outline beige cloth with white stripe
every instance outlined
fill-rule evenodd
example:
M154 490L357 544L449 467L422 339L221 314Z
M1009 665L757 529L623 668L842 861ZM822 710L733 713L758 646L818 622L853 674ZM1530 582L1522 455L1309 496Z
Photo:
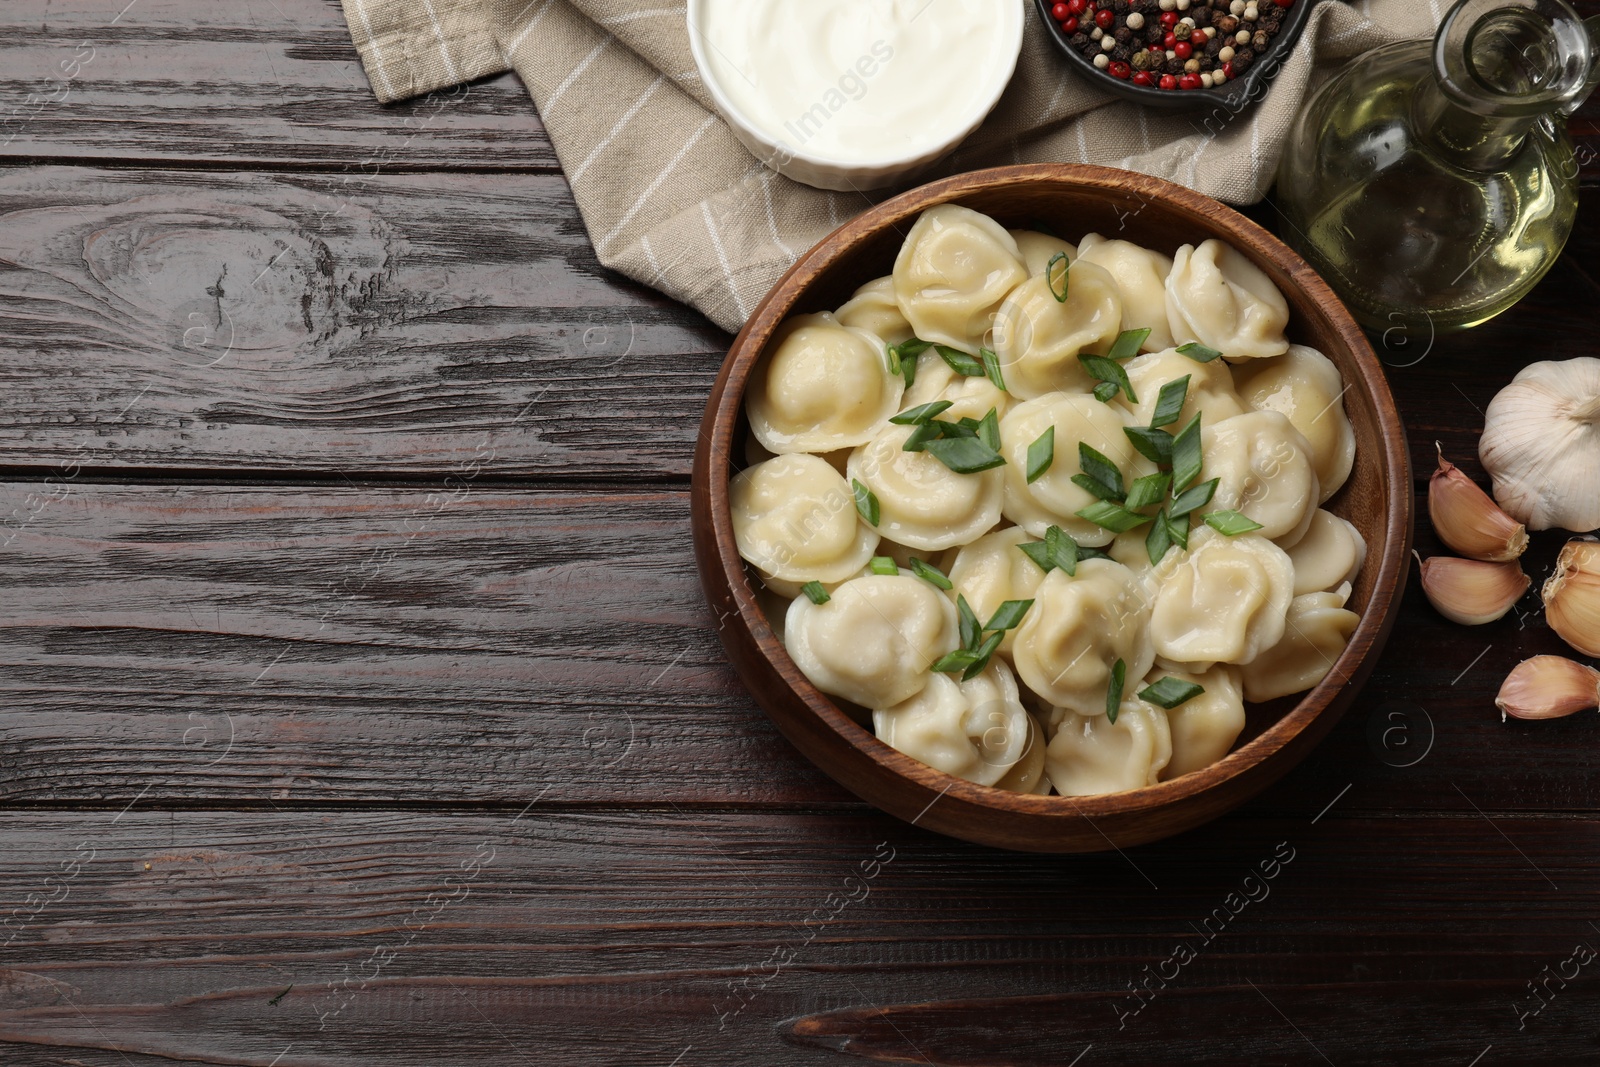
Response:
M526 84L557 152L602 263L699 309L724 328L735 331L798 255L871 202L860 194L822 192L773 174L753 158L716 114L691 58L683 3L642 0L342 0L354 40L378 99L393 102L514 67ZM1169 179L1229 202L1252 203L1266 193L1289 125L1312 82L1359 53L1396 40L1431 35L1446 0L1322 0L1293 54L1258 107L1206 128L1205 112L1166 114L1113 100L1066 67L1032 11L1017 74L992 116L931 176L1020 162L1087 162L1126 168Z

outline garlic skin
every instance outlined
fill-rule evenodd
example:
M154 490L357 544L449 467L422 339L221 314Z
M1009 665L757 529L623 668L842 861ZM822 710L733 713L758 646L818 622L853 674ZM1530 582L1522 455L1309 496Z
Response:
M1496 563L1448 557L1432 557L1420 563L1421 583L1430 602L1447 619L1465 625L1481 625L1501 619L1530 586L1531 580L1516 562Z
M1558 718L1600 707L1600 671L1563 657L1547 655L1533 657L1518 664L1503 683L1496 700L1504 721L1506 716L1530 720Z
M1535 531L1558 527L1586 533L1600 526L1600 404L1600 358L1580 357L1568 360L1533 363L1521 371L1490 403L1480 444L1480 460L1493 479L1495 500L1513 517Z
M1431 478L1429 492L1429 511L1435 531L1447 546L1466 557L1482 561L1503 562L1520 558L1529 544L1525 527L1507 514L1474 482L1444 458L1440 449L1437 469Z
M1600 657L1600 541L1571 541L1564 548L1558 558L1555 572L1542 589L1547 621L1552 629L1573 648L1591 657Z

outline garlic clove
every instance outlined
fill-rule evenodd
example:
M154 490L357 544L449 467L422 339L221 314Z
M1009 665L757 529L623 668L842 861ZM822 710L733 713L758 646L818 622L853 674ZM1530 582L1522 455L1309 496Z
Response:
M1430 602L1446 618L1464 625L1480 625L1495 621L1504 616L1529 587L1531 580L1516 561L1498 563L1447 557L1432 557L1420 563L1421 583Z
M1500 562L1518 559L1527 548L1528 538L1525 528L1503 510L1475 483L1455 466L1443 458L1441 448L1437 468L1431 479L1429 491L1429 511L1435 531L1447 546L1463 555L1476 560Z
M1570 541L1558 557L1555 573L1545 584L1542 591L1547 621L1552 629L1573 648L1589 656L1600 657L1600 541Z
M1513 517L1535 531L1559 527L1584 533L1600 526L1600 441L1600 359L1584 356L1562 361L1536 362L1524 368L1489 404L1479 448L1483 469L1492 477L1495 500Z
M1563 657L1541 654L1517 665L1503 683L1496 700L1504 719L1507 715L1521 719L1544 719L1557 718L1600 707L1600 671Z

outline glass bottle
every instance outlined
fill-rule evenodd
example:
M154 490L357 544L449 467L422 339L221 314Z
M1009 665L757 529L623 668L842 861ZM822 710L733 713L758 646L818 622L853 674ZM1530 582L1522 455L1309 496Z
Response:
M1576 208L1578 167L1565 123L1600 78L1600 16L1585 23L1565 0L1459 0L1446 15L1433 41L1404 42L1378 49L1353 62L1311 97L1289 138L1276 181L1281 236L1299 251L1340 294L1358 320L1375 329L1443 332L1477 325L1509 308L1528 292L1556 261L1572 229Z

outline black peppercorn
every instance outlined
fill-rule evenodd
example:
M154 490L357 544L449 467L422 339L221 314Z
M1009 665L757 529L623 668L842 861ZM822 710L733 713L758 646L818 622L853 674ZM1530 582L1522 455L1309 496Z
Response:
M1086 47L1092 43L1090 37L1085 33L1080 32L1072 35L1069 39L1069 43L1075 50L1084 51Z
M1118 26L1114 32L1114 38L1120 44L1126 44L1132 41L1134 37L1134 32L1125 26Z
M1165 73L1176 75L1184 73L1184 60L1175 58L1165 60L1163 69Z
M1241 74L1252 65L1254 58L1254 54L1248 49L1242 49L1237 51L1233 59L1230 61L1236 75Z
M1263 30L1257 30L1252 37L1251 45L1258 54L1266 50L1270 41L1270 37L1268 33Z

